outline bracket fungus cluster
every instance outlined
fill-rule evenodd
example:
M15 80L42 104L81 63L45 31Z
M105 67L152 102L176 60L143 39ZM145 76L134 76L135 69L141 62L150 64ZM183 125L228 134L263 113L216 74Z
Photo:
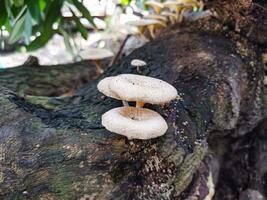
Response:
M140 75L128 74L121 74L121 75L105 78L98 83L97 87L100 92L109 97L128 102L136 102L136 106L134 107L124 103L124 106L112 109L102 115L102 125L108 130L115 133L126 136L129 139L142 139L144 140L158 137L164 135L168 128L167 124L163 117L158 113L152 110L143 107L145 103L156 104L165 104L176 98L178 96L177 91L173 86L166 82L155 78Z
M128 23L126 24L137 27L138 31L138 34L142 37L146 38L144 34L144 33L147 28L149 32L151 37L154 39L155 37L155 29L157 29L168 26L163 22L159 20L153 19L143 19L145 18L133 21L126 22Z
M114 53L109 50L105 49L95 48L88 48L84 50L80 53L80 55L83 59L87 59L93 61L95 63L97 70L98 73L103 73L103 67L102 69L100 61L104 59L110 58L114 56Z
M168 0L163 3L162 3L155 1L147 1L146 0L145 5L149 7L153 12L147 15L144 15L141 19L133 21L128 22L127 24L138 27L138 33L141 37L145 37L144 34L145 30L148 29L151 38L153 39L156 37L155 34L156 31L162 29L162 28L166 28L168 23L173 24L177 22L182 22L184 13L186 12L195 11L202 11L204 7L204 5L203 1L199 0Z

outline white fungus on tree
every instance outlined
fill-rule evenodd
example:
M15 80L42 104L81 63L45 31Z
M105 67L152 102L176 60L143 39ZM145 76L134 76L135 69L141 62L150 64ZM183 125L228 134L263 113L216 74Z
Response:
M107 96L124 101L136 101L136 107L131 107L127 106L111 109L113 110L108 111L102 115L102 125L109 131L125 136L130 139L149 139L161 136L166 132L168 127L166 122L161 115L154 111L143 107L145 103L158 104L164 104L169 102L178 96L176 89L173 86L166 82L155 78L145 76L130 74L122 74L117 76L105 78L98 83L98 90Z

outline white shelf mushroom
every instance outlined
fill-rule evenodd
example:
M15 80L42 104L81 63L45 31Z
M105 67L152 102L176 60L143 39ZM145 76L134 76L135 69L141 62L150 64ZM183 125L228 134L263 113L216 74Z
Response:
M163 2L165 3L163 4L165 8L168 8L171 12L175 12L175 13L177 17L177 19L180 23L182 20L183 11L184 7L184 4L176 1L165 1L167 2Z
M103 69L102 69L100 61L104 59L106 59L114 56L114 53L109 50L105 49L95 48L88 48L82 51L81 51L80 55L83 59L87 59L93 61L95 64L97 68L98 73L103 73Z
M160 14L163 16L164 16L168 17L171 23L171 24L175 24L178 19L179 16L176 14L168 11L164 11Z
M168 20L167 17L163 16L160 14L161 15L157 14L147 14L149 15L145 15L144 18L145 19L153 19L162 21L163 23L167 23Z
M149 109L132 107L121 107L110 110L102 115L102 125L108 130L115 133L126 136L129 139L142 139L144 140L158 137L163 135L167 131L168 127L166 122L161 115L156 112Z
M174 99L178 96L177 91L173 86L166 82L158 79L146 76L131 74L120 74L122 75L115 76L110 82L109 88L118 96L122 99L128 101L136 101L136 107L143 107L144 103L156 104L164 104Z
M178 21L181 22L183 18L183 15L185 11L191 11L195 10L195 11L199 10L199 11L203 10L204 6L204 3L202 1L192 0L179 0L175 1L167 0L167 1L163 3L164 7L169 9L170 11L174 11L178 17Z
M97 86L98 90L102 93L109 97L114 98L120 100L122 100L124 107L125 106L129 106L127 101L125 101L123 100L117 95L112 91L110 89L110 81L114 78L112 75L111 77L107 77L99 82Z
M147 1L146 0L145 5L152 8L156 14L160 14L161 10L162 8L163 10L163 6L164 7L162 3L154 1Z
M158 137L166 133L168 127L166 122L159 114L154 111L144 108L143 107L145 103L158 104L164 104L174 99L178 96L176 89L168 83L158 79L150 77L131 74L123 74L113 77L108 77L100 81L98 85L98 90L107 96L124 101L136 101L136 107L132 107L126 106L113 109L102 115L102 125L109 131L123 135L131 139L133 138L138 139L148 139Z
M155 38L155 32L154 34L155 28L164 27L168 26L163 22L158 20L152 19L138 19L140 20L131 21L127 22L128 25L135 26L138 28L139 34L143 37L145 37L144 34L145 29L148 28L150 34L152 38Z

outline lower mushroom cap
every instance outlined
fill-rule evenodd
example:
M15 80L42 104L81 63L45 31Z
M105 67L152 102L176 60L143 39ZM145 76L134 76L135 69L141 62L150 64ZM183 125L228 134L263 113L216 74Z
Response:
M129 139L142 139L144 140L158 137L164 135L168 128L167 124L161 115L154 111L147 109L143 108L129 107L119 107L108 111L102 115L102 125L108 130L115 133L126 136Z

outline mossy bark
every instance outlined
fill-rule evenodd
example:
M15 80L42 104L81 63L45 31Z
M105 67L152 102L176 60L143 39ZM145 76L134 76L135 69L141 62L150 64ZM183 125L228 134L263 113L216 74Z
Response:
M42 66L37 63L39 62L30 63L20 66L13 68L4 69L0 69L0 85L18 93L21 96L29 95L40 96L58 96L73 92L82 85L97 77L98 76L95 65L89 61L85 61L77 63L69 64L65 64L50 66Z
M50 99L41 102L33 98L26 99L1 86L0 93L0 199L96 199L100 200L111 199L121 200L134 199L183 199L196 197L203 200L211 191L209 182L212 171L209 158L211 152L206 139L214 137L223 137L228 133L232 133L226 137L240 137L254 128L261 118L263 69L253 45L243 39L241 44L243 51L228 38L223 36L202 31L182 29L173 30L138 49L127 57L119 64L113 66L97 79L84 86L72 97L62 103L58 101L58 106L49 108L45 106ZM124 137L108 132L101 124L101 115L108 110L115 107L121 106L121 102L104 96L96 90L97 82L107 76L112 76L123 73L131 73L140 74L130 64L131 60L136 58L141 59L147 63L146 67L141 69L141 74L162 79L176 87L181 97L163 106L147 105L161 114L167 120L169 128L166 134L159 138L144 141L138 140L129 140ZM2 71L0 77L6 72Z

